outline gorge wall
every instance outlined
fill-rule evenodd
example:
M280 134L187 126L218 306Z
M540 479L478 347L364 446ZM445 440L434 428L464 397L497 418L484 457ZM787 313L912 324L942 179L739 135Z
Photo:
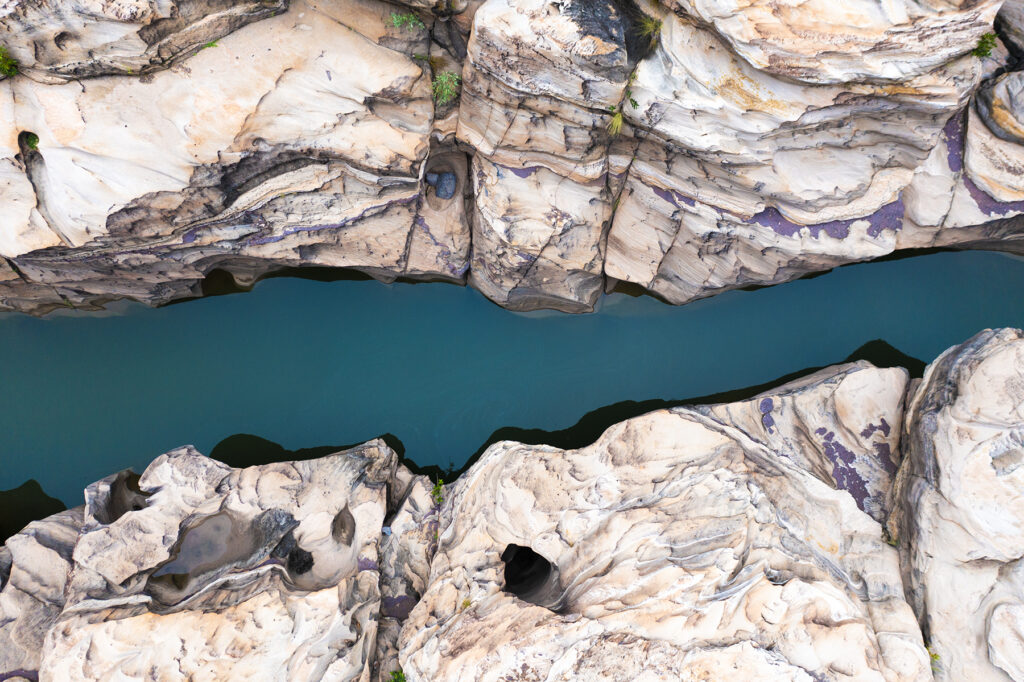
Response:
M737 287L773 284L902 249L972 247L1024 252L1024 116L1020 59L1024 54L1024 11L1019 0L776 3L715 0L473 0L391 3L375 0L219 2L8 2L0 11L0 45L18 65L16 74L0 81L0 308L40 314L59 307L92 308L122 297L156 305L200 293L202 279L215 270L228 271L241 286L282 268L350 268L386 281L403 278L468 282L498 304L515 309L592 310L603 292L624 281L678 304ZM994 23L999 35L987 57L977 47Z
M495 443L454 483L439 485L408 470L382 439L318 459L234 469L185 446L156 458L141 475L123 470L87 487L83 505L30 524L0 547L0 679L391 680L398 670L410 681L467 680L1018 680L1024 645L1024 515L1024 331L988 330L945 352L915 381L901 368L879 369L865 361L834 366L739 402L658 410L614 425L589 446L571 450L506 441Z

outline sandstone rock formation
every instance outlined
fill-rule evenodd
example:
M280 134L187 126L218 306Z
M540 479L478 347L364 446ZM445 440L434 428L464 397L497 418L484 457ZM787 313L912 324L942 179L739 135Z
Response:
M890 533L901 542L907 591L935 657L936 680L1018 680L1024 678L1024 466L1024 331L1004 329L984 332L943 354L930 366L909 403L904 440L904 462L898 474L896 492L898 504L890 522Z
M429 75L413 55L427 50L427 33L391 25L391 5L363 0L294 3L286 14L248 25L198 53L177 68L140 78L120 76L85 79L62 85L44 85L21 76L0 83L0 177L7 188L0 196L0 211L7 217L0 239L0 254L7 257L0 302L9 307L41 311L56 305L86 305L125 296L156 303L191 294L206 273L217 267L234 272L244 283L275 267L314 265L353 267L389 280L398 275L462 280L469 249L464 203L466 164L448 154L435 163L428 159L433 115ZM442 198L420 178L436 164L455 175L456 189Z
M0 9L0 40L27 73L36 78L71 79L110 74L143 73L167 67L176 58L198 50L246 24L283 11L287 6L287 0L247 0L240 2L165 0L159 2L138 0L60 1L46 0L42 2L7 1Z
M399 467L393 452L379 440L321 459L233 469L186 447L160 456L140 477L125 471L88 487L85 506L35 523L9 540L0 557L0 678L22 673L49 680L120 679L213 679L370 680L383 582L388 598L421 585L428 550L411 540L425 494L424 481ZM379 567L381 529L389 509L400 503L397 531L383 553L396 561L385 573Z
M896 551L884 543L881 525L857 507L854 490L836 489L832 477L801 468L804 463L821 460L819 437L800 431L801 423L825 416L801 413L800 394L826 396L841 412L846 382L893 392L896 403L881 409L898 423L903 376L863 366L854 366L778 391L779 412L756 410L761 420L748 420L749 405L662 410L612 426L594 445L575 451L505 442L492 446L454 486L442 511L440 538L429 587L402 630L400 659L409 680L461 680L546 679L550 680L847 679L930 680L929 661L909 605L905 602ZM874 417L881 402L843 416L848 427ZM762 438L796 451L779 453L750 436ZM828 426L840 430L833 414Z
M614 425L592 445L574 451L505 441L492 446L452 486L432 489L428 478L412 474L380 440L319 459L233 469L186 447L160 456L141 476L121 471L86 488L85 505L30 524L0 548L0 679L213 679L368 680L387 682L400 669L410 681L533 679L683 680L714 679L847 680L1013 680L1020 677L1024 634L1024 494L1024 331L988 330L945 353L908 387L907 371L861 362L831 367L741 402L661 410Z
M978 247L1024 252L1017 65L1024 22L1016 0L1005 5L997 23L1007 45L983 59L970 54L1000 8L999 0L803 2L700 0L412 0L395 5L378 0L296 0L234 3L8 3L0 19L0 40L21 63L23 74L0 84L0 282L0 308L42 313L59 306L92 307L123 296L154 304L200 293L200 281L214 269L229 271L242 286L275 269L310 266L355 268L383 280L405 277L468 281L497 303L515 309L593 310L602 292L620 281L637 284L676 305L742 286L775 284L817 271L914 247ZM461 97L431 102L431 80L446 72L462 77Z
M694 407L697 411L724 425L738 429L795 465L853 496L859 508L880 523L885 523L891 509L891 487L899 460L899 446L908 374L903 368L879 369L864 361L831 367L745 401L728 404Z

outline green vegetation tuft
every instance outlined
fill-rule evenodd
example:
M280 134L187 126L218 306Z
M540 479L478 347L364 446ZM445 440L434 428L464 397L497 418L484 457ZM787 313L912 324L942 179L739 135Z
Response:
M471 606L471 601L469 598L465 598L467 599L464 599L461 605L463 611Z
M991 56L992 51L996 44L996 35L993 33L985 33L979 40L977 45L972 52L973 55L977 57L982 58Z
M444 105L452 101L458 96L461 83L461 76L451 71L444 71L435 75L433 79L432 86L433 96L436 103L440 105Z
M607 125L607 130L612 137L618 136L621 132L624 119L621 111L615 110L615 107L612 107L613 114Z
M219 41L215 40L207 43L203 45L201 49L204 49L218 47L218 42Z
M649 40L651 47L653 47L659 42L663 24L661 20L644 14L642 19L639 20L638 27L639 34Z
M444 499L443 490L444 480L439 478L435 484L431 492L431 496L434 502L438 506L443 505Z
M403 671L399 670L400 671L395 671L391 672L391 682L406 682L406 678Z
M19 64L14 58L10 56L8 49L4 46L0 46L0 74L7 77L13 77L19 73Z
M34 133L28 132L25 137L25 142L29 149L34 151L38 149L39 139L38 135Z
M392 25L396 28L425 29L426 27L423 21L415 14L411 12L403 14L392 12L391 17Z
M930 646L926 647L931 660L931 666L933 673L939 672L940 664L940 657L938 653L933 652Z

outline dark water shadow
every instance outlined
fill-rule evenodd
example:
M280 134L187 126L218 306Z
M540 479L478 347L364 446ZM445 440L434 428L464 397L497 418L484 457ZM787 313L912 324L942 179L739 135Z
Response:
M409 284L450 284L463 287L465 282L458 282L439 277L426 277L420 278L398 277L376 278L369 274L358 269L342 267L310 266L308 267L286 267L266 272L247 285L239 284L231 272L223 268L214 268L200 282L200 294L171 300L156 307L165 307L193 301L204 298L230 295L251 292L256 285L265 280L280 278L292 278L326 283L344 281L376 281Z
M61 501L46 494L36 479L31 479L16 488L0 491L0 545L11 536L19 532L32 521L42 519L65 510L66 506Z
M429 476L433 480L441 479L450 483L472 466L490 446L500 441L511 440L531 445L548 445L562 449L577 449L592 444L613 424L657 410L682 406L737 402L742 401L814 373L832 365L823 365L792 372L762 384L703 396L680 399L653 399L641 401L628 400L601 407L585 414L572 426L558 430L549 430L511 426L496 429L461 468L445 468L435 465L421 466L406 456L404 446L398 438L390 433L380 436L399 456L404 465L416 473ZM214 447L209 456L237 468L275 462L317 458L359 445L325 446L291 450L269 440L249 434L238 434L225 438ZM864 344L840 362L845 363L865 360L880 368L901 367L907 369L912 378L921 378L926 366L925 362L903 353L883 340L877 339Z

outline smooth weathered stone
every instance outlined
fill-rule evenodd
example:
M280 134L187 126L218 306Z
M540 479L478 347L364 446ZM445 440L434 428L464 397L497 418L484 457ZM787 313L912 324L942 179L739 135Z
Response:
M846 0L840 3L824 0L774 2L770 0L665 0L666 6L688 13L713 26L728 42L733 50L757 68L798 80L819 83L831 83L868 79L903 81L930 70L973 49L982 35L991 30L991 24L1002 3L997 0L896 0L889 2L874 0Z
M895 496L898 503L889 523L890 533L900 544L907 581L907 594L917 613L935 658L936 680L1020 680L1024 640L1024 466L1024 332L1015 329L985 330L961 345L948 350L930 365L909 403L904 438L904 461L898 473Z
M40 671L42 679L155 678L184 675L200 679L368 679L379 605L378 543L396 463L395 454L379 440L323 459L233 469L184 447L155 459L134 485L127 477L110 477L90 488L82 533L76 545L64 610L47 634ZM125 510L120 487L141 496Z
M167 67L178 57L197 51L249 23L284 11L288 5L287 0L245 0L241 2L225 2L221 0L13 0L0 7L0 42L19 63L20 70L34 78L71 79L113 74L140 74Z
M891 509L891 487L899 461L899 446L908 376L903 368L879 369L864 361L852 364L830 367L742 402L693 408L725 425L737 428L802 469L852 495L858 507L880 523L885 523Z
M396 513L389 520L381 544L381 605L377 634L373 679L379 682L392 682L391 673L401 669L398 659L398 641L402 625L426 588L430 571L430 563L437 545L438 517L440 509L431 496L432 484L427 476L410 476L410 482Z
M495 444L455 483L442 510L440 543L431 568L430 583L402 630L400 660L410 680L501 679L629 679L674 680L729 679L829 680L850 679L929 680L929 662L913 613L904 599L896 551L883 542L881 526L858 508L853 496L752 439L741 429L684 407L651 413L613 426L594 444L576 451L506 442ZM805 453L805 462L820 455Z
M0 305L24 310L32 286L42 290L36 313L53 306L45 291L65 304L88 305L126 296L154 304L189 295L210 270L222 267L247 283L269 270L308 265L357 268L385 280L404 275L462 281L468 255L468 226L459 197L437 201L419 180L428 159L433 112L429 75L411 55L425 47L427 33L392 27L392 5L364 0L335 3L295 2L286 14L246 26L190 58L185 66L140 80L121 77L96 78L65 85L41 85L21 77L0 83L0 107L12 112L0 134L0 176L14 191L0 195L0 208L16 220L4 230L3 252L22 279L0 283ZM26 148L22 130L38 135L38 149Z
M39 669L46 635L65 605L65 593L72 565L72 554L83 520L83 507L77 507L31 523L19 533L9 538L0 551L0 680L17 671L36 673Z
M474 164L475 211L470 282L491 299L511 309L554 308L571 312L591 311L603 287L604 242L612 209L612 195L607 187L609 107L618 104L638 55L631 54L627 39L633 22L614 1L554 4L543 0L488 0L477 10L466 63L458 130L458 140L477 148Z

